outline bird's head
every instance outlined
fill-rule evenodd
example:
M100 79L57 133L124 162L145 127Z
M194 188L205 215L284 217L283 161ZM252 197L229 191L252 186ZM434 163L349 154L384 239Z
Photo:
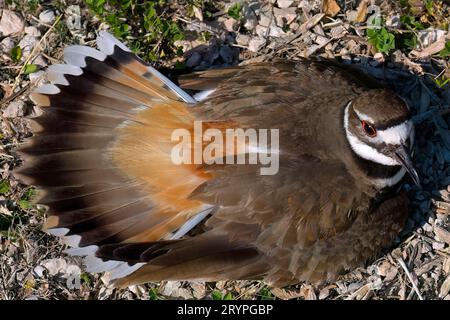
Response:
M357 155L362 158L380 165L391 167L397 166L399 169L394 176L389 179L385 179L385 183L382 187L396 184L404 175L407 171L415 183L419 185L419 177L411 159L412 146L414 142L414 126L410 118L409 109L405 102L389 90L376 89L363 93L348 103L345 109L344 120L345 133L350 146Z

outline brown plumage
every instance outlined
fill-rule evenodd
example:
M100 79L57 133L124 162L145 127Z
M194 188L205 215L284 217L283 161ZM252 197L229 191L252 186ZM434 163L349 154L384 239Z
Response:
M17 173L24 182L37 185L43 192L38 202L49 207L46 229L65 236L73 254L86 255L91 271L112 271L119 286L158 280L192 280L263 279L276 286L305 281L332 280L342 273L365 263L389 245L402 228L408 213L408 201L404 192L395 192L406 167L414 175L408 156L403 154L404 162L395 160L399 150L394 141L408 144L399 128L408 128L408 110L404 102L387 89L372 89L341 69L312 61L260 63L248 66L206 71L181 80L182 88L196 90L214 90L204 101L197 102L135 56L109 34L102 34L98 40L101 52L73 46L66 51L66 61L71 67L52 67L48 78L54 83L37 90L31 97L36 103L45 107L44 114L32 125L37 134L19 147L25 162ZM173 164L171 151L176 142L170 141L173 130L182 128L193 133L193 120L203 120L205 128L216 128L223 132L228 128L280 129L279 173L272 175L260 175L260 164ZM380 132L376 138L366 136L360 120L369 121ZM354 147L351 137L363 142L367 147ZM192 234L182 234L197 225Z

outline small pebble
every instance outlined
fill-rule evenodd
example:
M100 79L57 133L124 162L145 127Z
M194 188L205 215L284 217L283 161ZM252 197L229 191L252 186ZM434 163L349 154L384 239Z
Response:
M272 25L269 29L269 36L276 38L278 38L284 36L286 34L280 27Z
M227 31L232 32L236 30L237 30L237 25L238 25L236 20L232 18L228 18L230 19L227 19L223 22L224 26Z
M259 37L255 37L250 40L248 45L248 49L253 52L257 52L265 45L266 41L264 38Z
M231 63L233 59L233 51L230 46L226 45L220 48L219 53L221 57L224 61L226 63Z
M186 63L186 67L191 68L198 66L202 60L202 56L200 53L196 52L195 52L187 59Z
M24 20L16 13L12 11L8 10L3 10L2 13L0 21L0 34L3 36L7 36L12 34L16 34L20 32L24 29L25 25Z
M269 27L269 25L273 22L273 18L269 12L261 12L261 14L259 18L259 25L263 26L264 27Z
M390 16L386 21L386 25L391 28L397 29L401 27L402 25L400 18L400 15L393 15L395 16Z
M39 19L41 23L48 24L52 24L55 20L55 15L53 11L49 9L44 11L39 14Z
M249 30L253 30L258 24L258 19L257 15L261 6L262 5L258 2L253 2L248 5L244 8L243 21L244 21L243 25L245 29Z
M295 1L289 0L277 0L277 4L279 8L285 8L290 7L293 3Z
M31 35L27 34L21 39L18 45L22 48L22 59L24 60L29 56L33 49L36 45L38 41L37 38Z
M10 102L7 107L3 110L3 116L7 118L11 118L20 117L25 115L26 107L24 102L19 100L15 100L17 101Z
M247 46L249 44L250 40L250 36L241 34L239 33L236 38L237 45L238 44L243 46Z
M444 243L440 242L433 242L433 245L432 246L434 250L440 250L444 249L445 245Z
M260 25L256 26L256 34L260 37L265 38L268 34L268 28Z
M80 30L82 26L81 25L81 11L80 6L76 5L70 5L66 10L67 17L66 18L66 24L70 31L79 30Z
M42 266L39 265L37 266L33 269L34 274L38 277L40 278L44 275L44 271L46 271L46 269Z
M0 43L0 52L3 52L8 54L8 56L10 52L15 45L14 42L11 37L5 37Z
M28 35L35 37L40 37L41 35L41 33L36 27L32 26L27 26L29 27L25 27L25 33Z
M425 223L422 227L422 229L426 232L432 232L433 230L433 228L429 223Z

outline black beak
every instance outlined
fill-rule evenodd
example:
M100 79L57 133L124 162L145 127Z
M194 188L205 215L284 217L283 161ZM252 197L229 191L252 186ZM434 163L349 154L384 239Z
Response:
M413 180L416 185L420 186L420 180L417 172L413 164L409 151L403 145L394 151L394 155L397 161L399 161L406 170Z

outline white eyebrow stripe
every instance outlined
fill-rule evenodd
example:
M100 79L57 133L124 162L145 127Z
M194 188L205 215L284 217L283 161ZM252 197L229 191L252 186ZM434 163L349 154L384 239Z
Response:
M359 111L354 108L353 109L357 115L360 120L362 121L366 121L371 123L375 123L375 121L369 116Z
M372 140L376 142L383 142L387 144L391 144L398 145L402 144L411 136L412 122L410 121L406 121L398 125L382 130L377 130L377 134Z

